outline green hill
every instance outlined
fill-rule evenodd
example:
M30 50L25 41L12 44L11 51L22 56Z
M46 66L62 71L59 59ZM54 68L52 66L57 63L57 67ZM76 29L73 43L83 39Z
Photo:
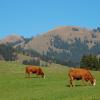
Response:
M92 74L96 77L97 81L97 85L95 87L91 86L84 86L70 87L66 86L69 84L68 79L67 72L68 74L68 68L64 66L53 64L52 64L48 67L43 67L44 72L46 75L46 79L40 78L36 78L36 76L35 75L31 75L32 78L26 78L25 71L25 65L21 65L20 63L16 62L7 62L3 61L1 62L0 63L0 100L100 100L100 92L99 94L100 88L100 72L98 71L92 71ZM80 81L78 82L75 83L77 84L82 84L82 82Z

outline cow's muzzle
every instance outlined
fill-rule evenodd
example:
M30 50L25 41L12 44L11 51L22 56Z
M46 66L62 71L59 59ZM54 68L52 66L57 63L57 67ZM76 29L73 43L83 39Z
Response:
M94 87L96 84L96 79L94 79L93 84Z

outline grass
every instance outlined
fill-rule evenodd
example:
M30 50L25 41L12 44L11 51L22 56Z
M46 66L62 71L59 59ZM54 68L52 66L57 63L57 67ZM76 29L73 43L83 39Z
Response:
M25 70L25 66L20 64L21 63L15 62L2 62L4 61L0 62L0 100L100 100L100 72L98 71L93 71L92 74L96 77L97 81L97 85L95 87L91 86L84 86L70 87L66 86L69 84L68 80L67 71L68 73L68 68L60 65L52 65L49 67L43 67L43 69L46 75L46 77L45 79L41 78L36 78L35 75L31 75L32 78L26 78L24 71ZM78 85L83 84L81 83L83 82L79 81L74 82Z

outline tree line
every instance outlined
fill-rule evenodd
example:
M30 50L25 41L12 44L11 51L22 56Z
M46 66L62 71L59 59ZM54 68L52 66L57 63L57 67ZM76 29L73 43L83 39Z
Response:
M0 46L0 53L1 59L0 57L1 61L3 59L7 61L12 61L16 60L16 56L17 56L15 52L15 50L12 46L7 44L8 45L2 44Z
M89 54L91 55L83 55L83 57L81 59L80 64L80 68L84 68L92 70L100 70L100 57L96 56L97 55L93 55Z
M66 60L66 57L62 59L64 59L63 61L59 59L57 60L55 57L56 56L59 58L59 57L56 52L53 52L52 49L48 49L51 51L47 53L48 55L49 56L43 55L41 55L37 53L37 52L33 50L29 50L15 49L10 45L6 45L2 44L1 46L0 44L0 59L2 58L7 61L15 61L17 57L17 53L21 53L21 52L25 55L31 56L33 58L35 57L40 58L40 59L37 60L33 59L28 60L25 60L21 63L25 64L40 65L40 60L41 59L41 60L46 61L44 62L53 63L51 62L56 63L61 63L59 64L70 66L67 64L70 63L70 65L74 66L75 64L69 61L69 62ZM95 55L89 54L91 55L83 55L80 60L80 67L83 68L89 69L92 70L100 70L100 57ZM65 51L63 57L64 57L66 53ZM53 53L53 57L52 55Z

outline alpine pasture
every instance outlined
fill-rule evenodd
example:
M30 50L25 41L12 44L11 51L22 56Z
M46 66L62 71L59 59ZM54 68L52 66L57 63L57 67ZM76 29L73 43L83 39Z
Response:
M27 78L27 76L25 73L25 68L26 66L21 64L17 62L10 62L0 61L0 100L100 100L100 72L98 71L92 71L92 73L95 77L97 81L97 85L95 87L93 86L83 86L82 82L80 81L75 81L75 85L76 84L78 85L75 87L69 87L69 83L68 72L69 68L65 66L54 64L52 64L48 67L44 67L42 68L46 76L46 78L37 78L36 75L31 75L31 78Z

